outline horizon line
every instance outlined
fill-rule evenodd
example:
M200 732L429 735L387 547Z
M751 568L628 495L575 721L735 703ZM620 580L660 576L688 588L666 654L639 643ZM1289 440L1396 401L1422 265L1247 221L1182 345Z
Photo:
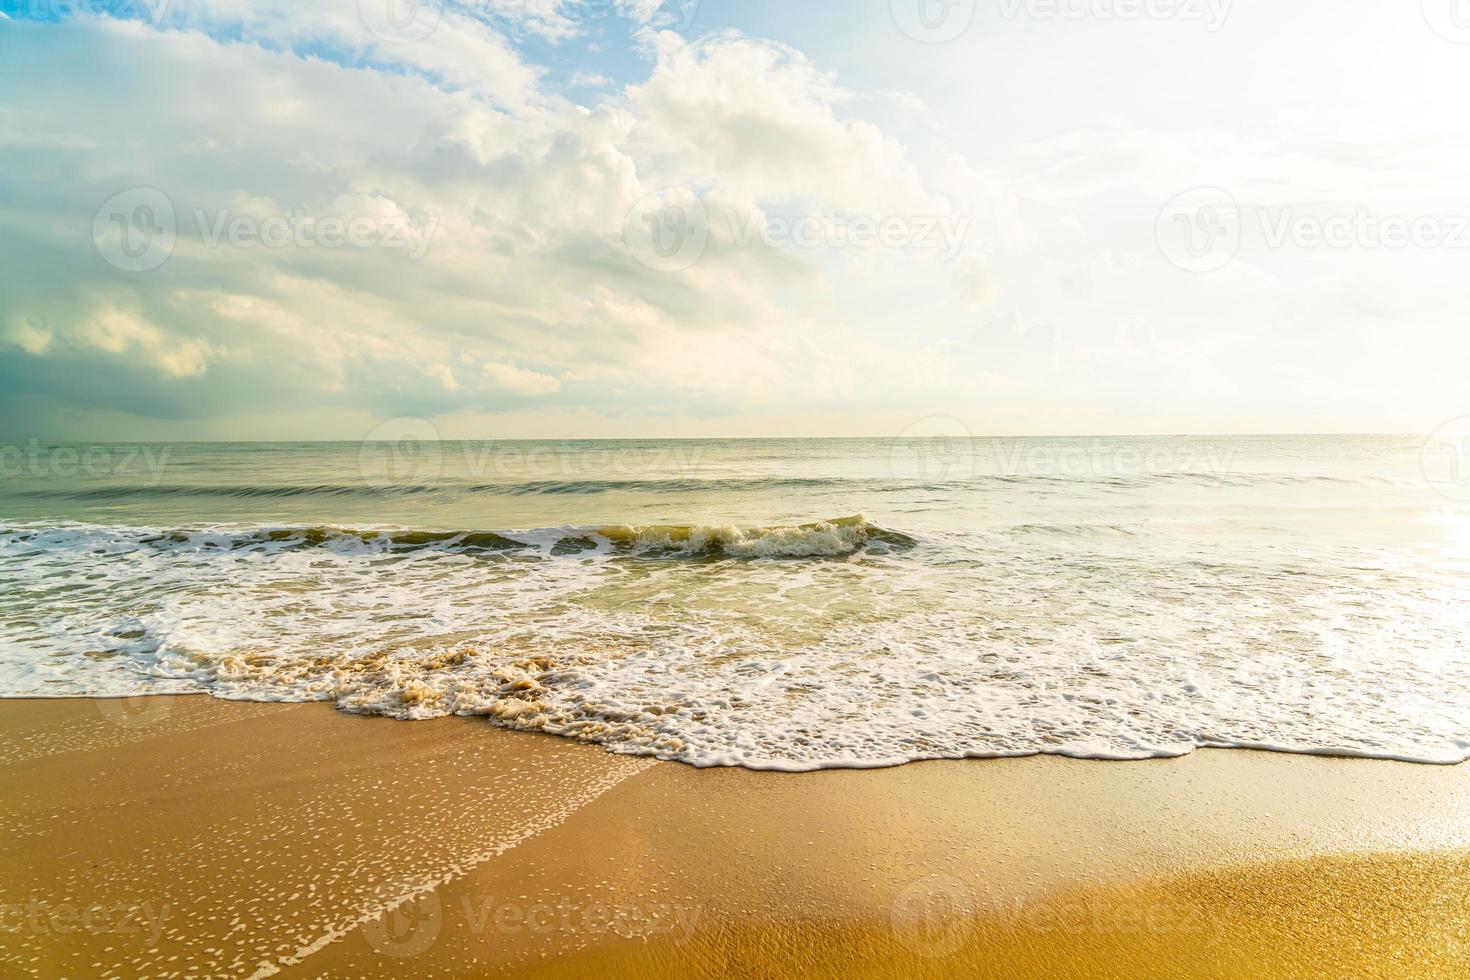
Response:
M452 437L417 440L447 443L472 442L542 443L547 442L724 442L885 441L935 439L1169 439L1192 438L1356 438L1378 437L1427 438L1431 433L1398 431L1342 431L1338 432L1272 432L1097 433L1029 435L1006 434L961 436L939 433L931 435L791 436L661 436L583 437L572 436L542 437ZM205 439L178 439L160 438L80 440L27 437L23 440L0 439L0 446L51 445L124 445L136 443L182 445L236 444L241 445L318 445L382 443L389 444L405 441L401 439L336 438L306 439L251 439L229 438Z

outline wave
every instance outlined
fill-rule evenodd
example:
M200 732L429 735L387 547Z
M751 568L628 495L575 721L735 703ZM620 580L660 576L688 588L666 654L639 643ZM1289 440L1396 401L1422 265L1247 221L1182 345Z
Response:
M1321 484L1376 486L1393 484L1381 479L1311 475L1178 471L1127 474L967 474L933 479L817 477L759 478L577 479L565 480L546 479L509 482L369 483L365 482L265 485L188 485L144 484L8 490L7 495L20 498L81 502L205 498L250 499L449 496L461 495L520 496L588 496L612 493L670 494L770 492L784 490L857 490L879 493L1022 487L1033 488L1093 486L1105 490L1143 489L1159 483L1181 483L1206 487L1291 486Z
M507 496L556 495L591 495L620 492L665 493L768 491L786 489L810 489L851 485L852 480L818 478L744 478L738 479L580 480L537 480L501 483L336 483L276 485L120 485L79 488L19 490L11 493L18 497L79 501L216 497L245 499L272 498L481 494Z
M1134 537L1139 532L1128 526L1117 524L1033 524L1017 525L1007 529L1008 533L1021 536L1032 535L1047 537L1056 536L1074 538L1114 537Z
M731 525L697 524L572 526L515 531L360 528L325 526L154 528L110 528L81 524L12 527L0 530L0 541L42 549L130 545L165 551L276 551L320 548L399 555L430 551L471 556L500 555L519 552L551 558L603 555L611 557L729 559L842 557L865 551L884 553L909 550L918 543L914 537L874 524L861 515L794 525L742 527Z
M858 517L765 526L680 522L485 530L315 526L114 527L56 522L0 522L0 698L203 693L234 700L330 702L347 711L408 719L471 714L511 727L601 743L610 750L694 763L794 770L885 765L920 759L1052 754L1094 758L1151 758L1228 745L1455 763L1470 757L1470 605L1463 602L1470 579L1453 547L1433 553L1307 538L1284 510L1115 523L1118 509L1073 506L986 512L981 530L927 531L921 540ZM1087 539L1132 533L1105 550ZM1262 532L1241 525L1268 520L1284 527Z
M718 557L755 558L836 557L867 549L884 550L906 550L916 546L916 540L907 535L875 525L859 516L799 525L746 528L717 525L608 526L598 529L597 534L609 540L615 549L643 553L669 553Z
M426 485L311 484L305 485L245 486L177 485L120 485L58 490L26 490L14 492L14 496L32 498L84 501L209 497L246 498L286 498L311 496L338 497L366 494L388 494L409 495L442 492L451 488L440 485Z

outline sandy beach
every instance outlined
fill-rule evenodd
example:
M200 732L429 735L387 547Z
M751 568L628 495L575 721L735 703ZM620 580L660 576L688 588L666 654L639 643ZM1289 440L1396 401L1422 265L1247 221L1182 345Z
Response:
M498 980L1180 980L1470 980L1470 306L1464 283L1470 247L1470 127L1455 95L1470 86L1470 1L1243 3L1232 0L230 0L0 0L0 978L494 978Z
M200 976L679 976L1096 975L1462 976L1470 965L1470 769L1235 751L1205 751L1177 760L1109 764L1052 758L924 763L883 770L781 774L691 767L620 756L568 740L499 730L480 720L449 718L418 724L346 715L325 705L269 705L186 697L101 701L9 701L0 712L0 806L7 831L0 865L0 964L7 975Z

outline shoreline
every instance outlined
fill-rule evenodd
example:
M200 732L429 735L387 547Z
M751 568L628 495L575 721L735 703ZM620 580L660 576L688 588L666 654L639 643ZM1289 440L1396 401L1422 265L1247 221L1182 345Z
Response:
M1421 976L1462 974L1470 963L1470 768L1230 749L1115 766L1048 755L789 773L673 765L551 735L508 731L474 718L442 718L410 725L337 711L330 703L278 704L170 696L138 699L17 699L0 703L0 809L9 829L0 866L0 963L15 973L387 976L404 972L515 976L689 976L738 968L750 976L996 973L1065 976L1112 969L1136 975L1227 974L1224 966L1306 976L1313 964L1348 973L1391 962Z
M821 763L808 767L732 762L705 763L650 754L616 752L607 748L607 742L572 735L499 723L490 715L463 713L423 718L404 718L388 715L347 711L338 707L331 699L303 701L231 699L217 696L208 691L184 691L147 694L57 695L0 696L0 711L6 703L105 702L146 702L157 699L202 698L228 704L253 704L285 707L323 705L347 716L419 724L453 718L479 723L510 733L541 735L600 748L607 754L683 766L697 771L735 769L756 773L794 775L848 771L881 771L935 763L961 763L1051 758L1082 762L1126 765L1183 759L1205 752L1238 752L1389 763L1440 768L1454 768L1470 764L1470 751L1461 759L1430 759L1391 753L1372 753L1337 747L1294 748L1264 743L1203 743L1180 753L1139 756L1037 751L910 758L899 761Z

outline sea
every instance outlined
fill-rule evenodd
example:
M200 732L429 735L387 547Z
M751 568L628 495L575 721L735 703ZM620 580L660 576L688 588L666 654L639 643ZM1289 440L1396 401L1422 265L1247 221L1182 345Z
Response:
M238 701L329 701L342 711L415 721L456 714L693 765L798 771L1039 753L1118 761L1178 756L1206 746L1454 763L1470 758L1470 498L1426 474L1426 440L1413 436L1288 436L994 439L942 434L911 438L610 441L446 441L414 438L334 443L9 444L0 447L0 697L44 698L199 695Z

